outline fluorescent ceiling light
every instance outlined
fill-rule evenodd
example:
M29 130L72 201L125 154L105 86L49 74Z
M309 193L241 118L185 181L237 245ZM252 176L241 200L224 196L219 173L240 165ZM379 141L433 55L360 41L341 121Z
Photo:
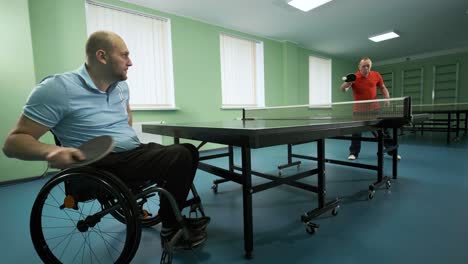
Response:
M390 32L374 36L369 38L371 41L378 42L382 41L399 37L399 35L392 31L393 32Z
M307 12L317 7L329 2L333 0L293 0L288 2L288 4L292 6L305 12Z

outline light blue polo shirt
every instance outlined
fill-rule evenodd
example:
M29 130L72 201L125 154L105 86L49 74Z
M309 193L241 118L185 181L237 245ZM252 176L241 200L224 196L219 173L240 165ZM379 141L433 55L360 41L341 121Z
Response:
M116 83L105 92L100 91L94 84L87 71L85 65L74 71L50 76L43 79L34 89L30 95L23 109L23 114L33 120L50 128L64 146L69 147L77 147L83 143L97 136L108 135L112 137L116 144L114 152L118 152L135 148L140 144L139 140L135 132L128 124L128 115L126 108L129 101L129 91L127 83L123 81Z

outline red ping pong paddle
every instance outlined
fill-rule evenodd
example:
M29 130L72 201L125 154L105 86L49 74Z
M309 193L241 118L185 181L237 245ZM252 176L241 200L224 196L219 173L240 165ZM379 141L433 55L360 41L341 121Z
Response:
M114 149L115 144L111 136L99 136L88 141L79 146L78 149L87 157L83 160L78 161L69 167L78 167L87 165L95 162L99 160L104 157Z

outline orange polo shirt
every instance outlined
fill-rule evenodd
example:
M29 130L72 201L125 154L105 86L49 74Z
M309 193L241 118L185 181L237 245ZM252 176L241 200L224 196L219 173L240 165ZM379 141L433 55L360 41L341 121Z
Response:
M383 80L381 76L378 72L374 71L370 71L367 77L363 76L359 71L356 74L356 79L352 85L353 94L354 100L368 100L377 99L377 86L383 86Z

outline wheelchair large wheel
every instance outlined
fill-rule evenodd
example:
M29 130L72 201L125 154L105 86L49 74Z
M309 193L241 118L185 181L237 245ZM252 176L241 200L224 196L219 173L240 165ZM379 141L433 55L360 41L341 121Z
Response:
M31 239L38 254L45 263L129 263L135 254L141 238L141 228L138 218L138 208L129 190L117 179L105 176L70 170L61 172L46 183L39 193L34 203L31 214L30 223ZM66 185L71 182L79 182L79 186L94 186L90 193L81 197L79 193L71 193L67 191ZM120 221L111 215L114 211L119 211L121 216L125 218L124 222Z

